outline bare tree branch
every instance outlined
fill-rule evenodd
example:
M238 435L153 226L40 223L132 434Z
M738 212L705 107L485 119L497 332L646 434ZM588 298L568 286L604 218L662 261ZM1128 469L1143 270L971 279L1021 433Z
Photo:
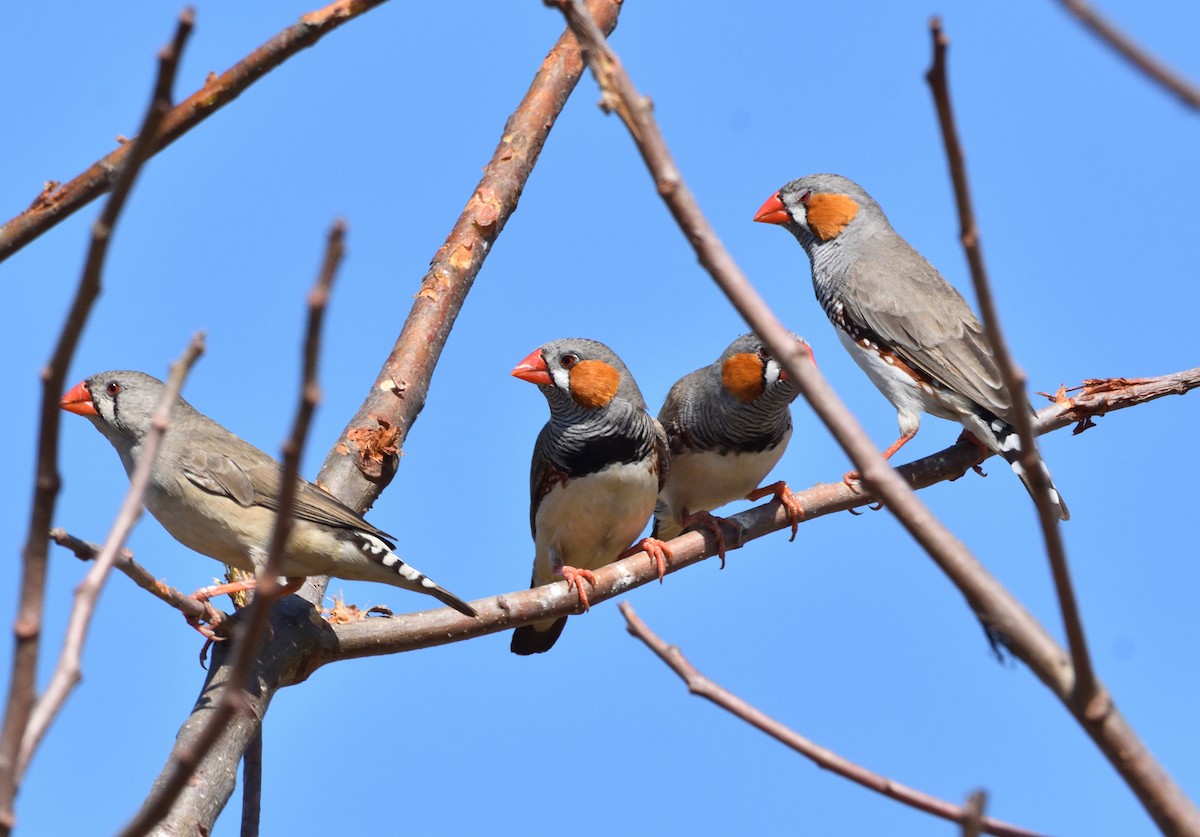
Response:
M626 620L628 632L647 646L684 681L690 693L706 699L814 762L817 766L913 808L950 821L966 823L973 817L983 832L1004 837L1036 837L1036 832L986 817L966 806L959 806L907 786L865 768L810 740L733 694L698 671L686 658L677 646L669 645L653 632L637 615L627 602L622 602L618 607Z
M956 585L985 626L1005 636L1012 651L1057 695L1105 754L1161 828L1169 833L1200 833L1200 812L1151 754L1110 701L1091 701L1085 709L1074 702L1074 680L1068 658L1042 627L983 567L928 509L880 455L864 431L813 365L802 360L807 357L740 271L704 217L673 162L646 100L639 94L584 8L572 0L545 0L561 9L576 33L609 106L623 118L653 176L656 187L705 266L751 327L761 336L795 380L805 398L855 464L863 480Z
M339 220L332 226L318 279L308 298L309 310L303 354L301 395L291 434L283 447L282 469L276 515L265 564L259 574L257 592L235 626L230 677L231 687L222 692L211 715L188 747L176 746L155 792L122 833L128 837L145 834L167 815L197 766L221 737L228 722L248 701L242 690L252 691L248 681L267 627L269 609L279 596L278 578L286 544L294 524L292 513L298 480L301 453L319 395L316 371L324 313L332 283L344 251L345 224Z
M342 501L358 509L368 507L395 475L400 450L412 425L423 408L434 369L462 305L489 251L515 210L527 180L555 122L585 68L574 36L567 30L543 62L526 95L506 123L499 143L465 208L426 271L402 330L365 400L333 448L317 480L333 489ZM592 0L591 10L606 33L615 28L621 0Z
M951 104L946 65L947 38L937 17L929 23L934 47L932 64L926 75L935 102L958 207L961 240L968 262L986 336L1000 371L1003 385L1014 408L1012 417L1021 445L1020 463L1031 485L1057 595L1075 676L1073 699L1082 707L1092 700L1107 700L1109 696L1099 693L1071 576L1058 518L1051 501L1051 482L1036 443L1031 412L1026 411L1026 378L1018 369L1003 333L983 258L979 232L976 224L964 157Z
M161 397L153 412L149 431L146 435L138 464L130 479L130 486L107 538L83 582L76 589L75 602L69 617L60 659L44 693L35 705L22 740L18 766L18 782L23 776L35 750L82 675L82 651L100 593L124 543L143 510L143 500L163 436L168 428L171 412L187 374L204 349L203 336L197 333L178 362L172 365Z
M140 140L133 142L113 186L113 192L93 227L92 238L80 282L50 362L41 372L42 398L35 485L29 530L22 553L23 566L19 609L14 629L16 644L3 728L0 734L0 837L9 835L14 823L14 803L20 775L19 751L34 704L48 553L47 540L60 483L57 448L60 416L59 405L65 374L93 304L100 291L102 271L112 231L170 104L171 90L180 55L193 23L190 10L182 13L172 44L160 53L156 86L143 121Z
M1200 90L1143 49L1116 27L1101 16L1084 0L1059 0L1060 4L1096 35L1130 63L1192 109L1200 110Z
M215 608L207 601L201 601L158 580L148 571L133 559L132 552L126 547L117 552L113 566L132 580L136 585L180 612L185 616L217 626L226 618L225 614ZM100 546L71 535L61 528L50 529L50 540L70 550L80 559L86 561L94 560L100 551Z
M345 23L382 4L385 0L338 0L323 8L303 15L297 23L287 27L225 72L210 75L203 86L166 114L159 133L149 152L153 154L162 150L230 102L276 67ZM130 155L132 143L125 143L65 184L52 183L25 211L0 226L0 263L44 233L112 188L118 173Z

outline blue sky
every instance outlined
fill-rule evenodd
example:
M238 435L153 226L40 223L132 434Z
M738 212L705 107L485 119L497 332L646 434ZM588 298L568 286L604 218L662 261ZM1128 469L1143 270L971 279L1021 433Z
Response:
M654 109L684 177L734 257L789 326L809 338L822 369L882 448L895 437L895 413L843 352L813 298L805 254L782 230L750 222L759 205L787 180L816 171L837 171L865 185L901 232L971 298L949 182L924 73L931 59L927 19L940 12L951 39L951 82L988 262L1009 340L1035 391L1094 377L1155 375L1195 366L1197 117L1113 56L1053 3L930 5L902 0L848 4L668 4L629 0L612 43ZM333 217L348 221L348 250L328 318L321 369L324 394L303 465L312 477L392 345L423 272L471 193L510 113L564 24L534 0L517 4L385 4L299 55L149 163L117 231L100 297L68 381L108 368L136 368L161 376L195 330L206 330L209 348L185 389L195 406L267 451L278 452L296 403L303 307ZM944 834L954 829L828 774L697 698L625 630L614 604L571 621L553 652L530 660L509 655L507 633L440 649L331 666L277 697L267 718L263 834L346 829L445 833ZM711 561L627 596L641 616L709 676L816 742L897 780L953 801L986 787L993 816L1053 834L1146 834L1153 824L1087 736L1024 666L996 664L964 600L888 515L834 515L734 552L724 572ZM508 373L535 346L561 336L607 341L626 361L655 411L673 380L713 359L745 327L701 269L655 192L622 124L600 112L590 75L570 100L450 339L395 480L367 517L398 537L402 556L466 599L521 589L529 578L528 457L547 410L540 394ZM1127 719L1187 794L1200 797L1195 544L1188 513L1197 466L1195 395L1110 415L1084 435L1053 434L1041 446L1074 517L1063 528L1097 669ZM84 678L35 760L17 802L23 834L111 833L138 808L199 690L198 636L174 613L115 575L103 597L84 657ZM160 2L19 6L6 15L0 216L16 215L48 180L70 179L136 129L176 8ZM79 275L94 204L0 266L7 312L0 339L13 453L4 487L10 614L32 483L38 378ZM986 480L970 475L921 496L1056 636L1062 635L1031 505L1017 481L993 460ZM84 420L64 416L58 526L101 541L128 484L113 450ZM283 0L271 4L201 3L177 87L180 99L314 6ZM1101 9L1192 80L1200 79L1200 7L1104 2ZM802 403L790 449L774 473L799 488L839 478L849 463ZM178 546L147 516L129 543L150 570L184 590L206 585L221 567ZM50 671L83 564L55 549L48 592L45 675ZM427 602L392 588L334 581L352 602L419 610ZM927 418L904 462L952 443L958 428ZM237 834L236 800L215 833ZM0 670L8 672L12 644L2 641Z

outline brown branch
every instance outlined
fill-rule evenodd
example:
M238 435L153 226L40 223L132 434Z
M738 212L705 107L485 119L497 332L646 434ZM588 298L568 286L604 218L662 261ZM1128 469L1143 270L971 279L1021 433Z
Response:
M654 633L637 615L627 602L621 602L619 608L627 623L628 632L647 646L683 680L689 692L705 699L765 733L825 769L903 804L944 819L959 823L975 822L983 832L1004 837L1035 837L1039 833L987 817L967 806L959 806L902 784L865 768L810 740L764 713L703 675L689 662L677 646L669 645Z
M18 781L22 778L35 750L81 676L83 648L100 593L124 543L143 510L143 498L148 488L163 436L168 428L172 409L178 398L184 379L204 349L203 336L196 334L178 362L173 364L161 397L152 414L150 428L145 437L137 466L131 475L129 488L108 536L83 581L77 587L59 660L45 691L35 705L22 739L18 765Z
M199 764L220 739L227 724L247 703L246 693L254 690L249 680L267 627L269 610L279 596L278 578L286 544L294 522L292 514L298 480L300 457L319 395L316 370L324 312L337 267L344 252L344 224L339 219L331 228L321 269L317 281L308 298L309 312L304 345L301 394L291 434L283 446L282 469L275 521L264 566L258 574L257 592L235 626L229 680L231 687L222 690L212 713L189 746L176 746L164 771L164 777L149 800L122 832L126 837L145 834L167 815Z
M480 615L471 620L445 608L336 625L307 660L301 679L320 666L341 660L398 653L466 640L548 618L579 613L577 594L564 582L508 593L471 602ZM1136 406L1166 395L1181 394L1200 387L1200 368L1155 378L1135 379L1103 379L1089 382L1078 395L1043 408L1038 415L1037 432L1051 432L1111 412ZM915 490L960 477L978 461L978 448L970 442L963 442L895 469L898 476ZM723 531L730 556L747 543L791 526L787 511L774 500L724 519ZM658 579L656 566L642 552L596 571L596 584L588 588L589 599L596 604ZM875 501L875 494L853 491L840 480L795 492L805 512L803 523ZM670 542L673 556L666 569L669 575L717 554L715 541L710 531L689 531ZM986 583L1000 588L999 583L978 566Z
M203 86L166 114L157 138L148 153L153 154L162 150L234 99L276 67L347 22L382 4L385 0L340 0L302 16L298 22L284 29L222 74L210 74ZM130 156L132 143L125 143L68 182L41 193L29 208L0 226L0 263L44 233L112 188L117 174Z
M1093 10L1090 5L1082 0L1059 0L1060 4L1096 35L1129 62L1191 108L1200 110L1200 90L1143 49L1116 27Z
M856 466L864 481L957 587L986 627L1006 637L1009 647L1066 706L1137 795L1161 829L1170 833L1200 833L1200 812L1152 756L1112 703L1091 702L1086 711L1074 701L1074 679L1066 656L1040 624L982 568L975 558L918 499L901 477L886 464L867 435L807 357L734 262L701 212L674 164L647 102L636 89L582 6L569 0L546 0L562 9L579 40L607 100L622 115L655 181L656 187L705 266L753 330L760 335L795 379L802 394Z
M358 509L368 508L394 476L402 447L410 429L423 408L433 373L461 307L488 253L516 208L524 187L557 118L585 68L575 38L567 30L543 62L523 100L506 122L499 144L466 206L425 273L406 322L364 401L332 449L317 480L334 490L341 500ZM615 28L621 0L592 0L591 9L606 32ZM303 593L311 601L320 602L324 591L324 582ZM382 438L387 445L374 444Z
M136 585L186 616L217 626L227 618L225 614L213 607L209 601L202 602L157 579L134 559L131 551L125 547L117 552L113 567L130 578ZM70 550L78 558L84 561L95 560L100 550L100 546L71 535L61 528L53 528L49 534L50 540Z
M1003 333L983 258L979 232L976 224L963 151L958 134L950 96L946 64L947 39L938 18L934 17L930 24L933 46L932 64L926 75L935 103L955 193L960 225L960 239L967 258L986 336L1001 374L1002 382L1013 408L1012 417L1021 445L1020 463L1031 485L1070 652L1075 678L1073 699L1084 709L1091 700L1106 701L1108 696L1099 692L1057 516L1050 498L1051 482L1036 442L1031 413L1024 408L1027 403L1025 376L1017 367ZM1104 711L1101 706L1092 711Z
M92 229L92 237L80 282L49 364L41 371L42 397L35 484L30 523L22 555L23 566L19 607L14 629L16 645L0 745L0 837L7 837L14 824L14 803L20 775L19 752L34 705L48 552L47 537L60 484L57 445L60 418L59 401L68 367L93 304L100 291L102 271L113 229L170 104L170 94L180 54L192 26L192 14L186 10L181 16L172 44L160 52L155 90L143 120L140 139L131 143L127 156L116 177L113 192Z

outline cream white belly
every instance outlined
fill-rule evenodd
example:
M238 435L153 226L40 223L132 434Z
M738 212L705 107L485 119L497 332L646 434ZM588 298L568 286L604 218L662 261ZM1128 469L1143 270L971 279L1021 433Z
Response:
M541 500L535 518L535 543L534 584L541 585L557 580L555 569L563 564L583 569L597 569L614 561L643 530L653 510L657 491L657 475L650 472L644 464L621 464L555 486Z
M742 498L759 486L781 458L790 437L790 431L774 448L759 452L718 454L714 452L685 452L672 458L670 475L661 497L675 522L679 522L685 514L697 511L711 511L731 501Z

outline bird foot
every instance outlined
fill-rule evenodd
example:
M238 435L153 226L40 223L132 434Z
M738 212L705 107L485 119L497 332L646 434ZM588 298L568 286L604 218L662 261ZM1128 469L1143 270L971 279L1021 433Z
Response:
M769 495L773 496L788 512L791 525L791 536L788 542L793 542L797 534L799 524L804 518L804 510L799 501L786 482L781 480L775 483L755 489L746 496L746 500L755 501Z
M564 565L559 568L559 572L570 588L573 587L577 590L580 601L583 607L583 612L587 612L590 608L590 603L586 592L580 583L581 579L587 581L589 585L595 586L596 580L595 575L592 571Z
M683 528L686 529L695 526L702 527L709 530L713 534L717 547L717 554L720 560L720 569L724 569L726 561L726 549L724 535L720 525L723 519L715 516L707 511L697 511L684 516L681 522Z
M648 555L655 564L658 570L660 585L663 580L667 564L674 555L665 542L657 538L647 537L623 552L617 559L626 558L643 551Z

